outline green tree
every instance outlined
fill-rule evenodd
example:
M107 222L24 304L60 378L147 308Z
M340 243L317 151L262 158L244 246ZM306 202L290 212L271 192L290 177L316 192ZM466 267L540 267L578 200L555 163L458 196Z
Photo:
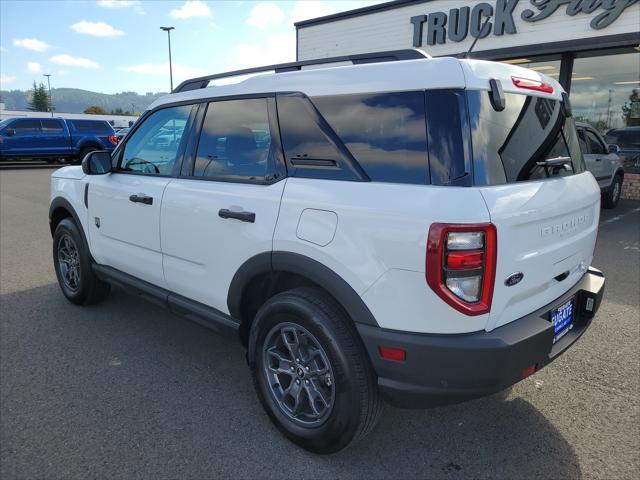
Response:
M625 123L626 126L640 126L640 95L638 89L633 89L631 94L629 98L629 102L627 102L622 106L622 110Z
M50 101L48 93L43 83L38 86L34 80L33 86L33 90L31 98L29 103L28 110L33 111L44 112L49 111Z
M93 105L88 107L84 110L85 115L86 114L107 114L107 112L101 107L96 105Z

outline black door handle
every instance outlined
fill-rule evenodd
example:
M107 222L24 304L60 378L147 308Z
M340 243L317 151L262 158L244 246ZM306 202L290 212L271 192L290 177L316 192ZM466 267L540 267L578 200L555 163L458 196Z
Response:
M255 223L256 214L252 212L246 212L242 211L242 212L231 211L227 209L219 209L219 216L224 219L236 219L245 222L251 223Z
M599 162L603 160L601 159L603 158L599 157L594 160L597 162Z
M148 196L144 195L131 195L129 198L130 201L136 203L142 203L148 205L152 205L153 203L153 197Z

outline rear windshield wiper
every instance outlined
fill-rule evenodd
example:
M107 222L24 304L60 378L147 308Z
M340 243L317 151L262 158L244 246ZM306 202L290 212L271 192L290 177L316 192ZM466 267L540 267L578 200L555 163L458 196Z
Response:
M571 157L565 156L560 156L541 161L537 161L536 165L544 168L547 178L551 177L550 173L550 169L553 175L556 175L560 169L567 171L571 170L571 167L568 166L573 164L571 162Z

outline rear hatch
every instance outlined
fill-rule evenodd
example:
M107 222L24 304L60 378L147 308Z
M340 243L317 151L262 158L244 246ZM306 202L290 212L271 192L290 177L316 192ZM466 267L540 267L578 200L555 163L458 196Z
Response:
M568 114L567 101L563 104L561 87L555 80L533 71L513 66L484 62L463 62L470 88L467 92L474 165L474 184L478 186L489 211L491 221L497 228L497 256L494 293L486 329L491 330L526 315L555 300L577 283L591 263L596 240L599 217L600 190L593 176L585 170L576 134L574 120ZM490 77L499 79L504 91L504 109L496 108L487 87Z

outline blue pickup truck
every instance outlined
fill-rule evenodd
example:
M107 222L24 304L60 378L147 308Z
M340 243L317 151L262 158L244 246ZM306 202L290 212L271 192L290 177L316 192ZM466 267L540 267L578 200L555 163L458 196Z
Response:
M74 163L79 162L88 153L95 150L113 150L117 144L117 140L114 130L108 122L103 120L84 120L53 118L31 118L13 118L2 120L0 124L0 159L45 159L51 161L64 161Z

